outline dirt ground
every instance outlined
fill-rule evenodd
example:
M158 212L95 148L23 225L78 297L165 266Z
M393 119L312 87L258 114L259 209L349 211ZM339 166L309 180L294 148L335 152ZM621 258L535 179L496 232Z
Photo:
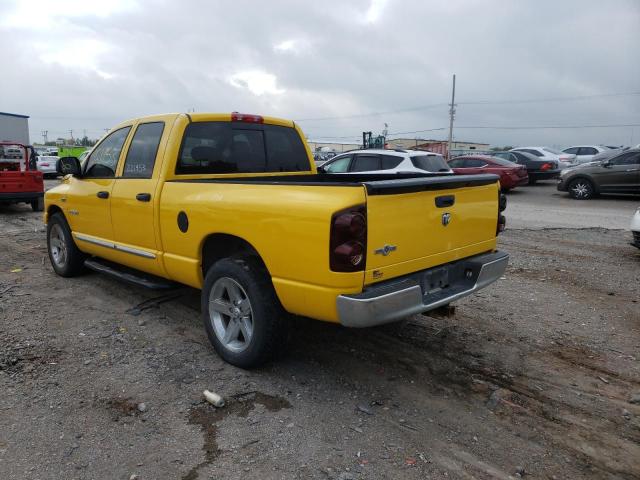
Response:
M627 231L596 229L511 230L500 236L501 247L512 255L506 277L478 294L459 302L451 317L414 316L401 326L356 330L295 318L289 354L282 359L256 371L244 371L224 363L213 353L201 324L197 291L185 289L149 303L160 294L127 285L94 273L70 280L56 277L49 264L41 216L24 207L0 208L0 479L258 479L307 478L318 479L447 478L640 479L640 251L630 246ZM205 388L225 397L227 406L218 410L202 401Z

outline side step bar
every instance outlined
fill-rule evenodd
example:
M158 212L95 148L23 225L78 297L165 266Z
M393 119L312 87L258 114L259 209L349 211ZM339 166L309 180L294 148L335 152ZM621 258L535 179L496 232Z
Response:
M113 263L99 258L94 257L85 260L84 265L88 268L97 272L109 275L119 280L132 284L155 290L165 290L180 287L178 284L162 278Z

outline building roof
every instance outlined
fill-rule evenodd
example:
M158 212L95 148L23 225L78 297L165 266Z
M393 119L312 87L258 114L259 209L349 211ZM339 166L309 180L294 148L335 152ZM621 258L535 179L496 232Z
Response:
M30 118L30 117L26 115L3 112L0 112L0 116L7 116L21 118Z

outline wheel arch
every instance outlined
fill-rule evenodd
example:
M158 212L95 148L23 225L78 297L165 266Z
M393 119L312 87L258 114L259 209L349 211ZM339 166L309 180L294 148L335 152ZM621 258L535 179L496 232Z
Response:
M223 233L214 233L209 235L202 241L201 254L201 265L203 279L210 267L219 260L239 255L245 255L255 257L265 269L268 272L266 265L258 251L251 243L244 239L234 235Z
M51 205L47 208L46 212L47 216L47 223L49 220L54 214L59 213L66 219L66 218L63 211L59 206L55 205Z

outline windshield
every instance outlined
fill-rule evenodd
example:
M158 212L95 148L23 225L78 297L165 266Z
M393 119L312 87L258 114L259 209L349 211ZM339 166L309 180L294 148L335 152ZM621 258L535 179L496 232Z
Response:
M559 151L552 148L547 147L543 147L542 150L543 150L550 153L557 155L561 154L562 152Z
M414 166L417 168L431 172L449 172L450 168L449 167L441 155L420 155L416 156L411 156L411 160Z

